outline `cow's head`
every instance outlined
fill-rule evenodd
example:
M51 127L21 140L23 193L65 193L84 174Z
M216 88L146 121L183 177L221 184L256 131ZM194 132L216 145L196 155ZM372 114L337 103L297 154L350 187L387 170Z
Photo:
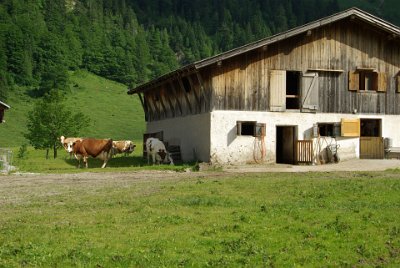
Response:
M71 153L72 151L73 153L73 148L76 143L77 142L71 142L73 141L70 142L65 145L66 147L67 152Z
M161 149L157 152L157 153L160 157L162 161L163 162L164 162L167 154L165 150Z
M137 146L131 141L127 141L126 144L127 152L128 152L130 153L134 151L134 148Z

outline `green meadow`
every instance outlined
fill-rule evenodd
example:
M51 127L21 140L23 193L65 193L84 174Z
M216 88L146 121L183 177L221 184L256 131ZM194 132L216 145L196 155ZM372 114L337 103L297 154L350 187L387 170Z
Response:
M115 140L125 139L134 140L142 140L142 136L145 131L144 113L140 102L137 96L127 95L127 86L97 76L85 71L70 72L70 89L65 92L65 96L67 105L73 112L82 112L90 118L90 124L87 129L81 131L81 136L85 137L104 138L111 138ZM11 107L5 114L5 123L0 125L0 148L18 147L29 142L23 137L26 132L27 115L32 109L36 99L32 97L28 88L19 88L10 92L7 102Z
M49 180L38 177L22 181L18 178L0 177L0 267L268 267L400 267L400 183L398 170L384 172L356 173L282 173L226 175L220 172L200 173L195 177L180 173L177 177L154 173L151 178L143 179L117 172L112 179L87 179L79 176Z

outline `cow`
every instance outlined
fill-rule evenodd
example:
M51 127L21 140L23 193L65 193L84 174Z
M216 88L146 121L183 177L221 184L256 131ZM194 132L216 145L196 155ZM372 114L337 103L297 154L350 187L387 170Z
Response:
M173 160L170 156L170 155L167 151L163 142L156 138L147 138L146 142L147 162L150 163L150 155L152 158L152 162L153 164L158 163L156 164L165 163L170 163L170 165L174 165Z
M82 140L82 138L78 137L71 137L65 138L65 136L61 136L60 139L61 144L62 144L66 151L67 149L68 143L70 142L74 142L80 140Z
M121 153L124 153L125 155L129 154L133 152L136 145L134 145L132 141L128 140L124 140L120 141L113 141L113 146L112 151L113 155Z
M85 138L85 139L74 141L69 142L67 146L67 151L74 154L75 157L78 161L78 169L80 166L80 160L83 158L86 168L88 168L88 157L98 158L104 161L104 162L101 168L105 168L106 164L107 164L108 160L112 158L112 148L113 146L112 139L101 139Z

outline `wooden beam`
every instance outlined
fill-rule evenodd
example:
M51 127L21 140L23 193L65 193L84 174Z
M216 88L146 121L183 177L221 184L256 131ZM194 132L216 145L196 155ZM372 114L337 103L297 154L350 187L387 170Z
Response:
M160 94L159 98L160 104L161 102L161 107L162 107L165 118L168 118L168 113L163 101L162 95ZM161 89L159 90L160 92L161 93Z
M149 121L153 121L155 118L155 112L151 105L151 104L148 97L144 96L144 103L146 103L147 109L148 111Z
M157 106L156 101L152 95L149 96L152 96L148 99L152 101L149 101L149 105L151 103L153 105L155 113L156 117L155 115L155 119L160 119L161 115L160 117L160 111L158 107Z
M193 82L190 76L187 76L187 78L190 84L191 89L192 89L197 103L199 108L199 113L201 110L201 103L199 97L193 84Z
M196 75L196 76L198 80L200 88L200 93L203 97L206 104L210 102L209 101L206 95L204 86L203 85L203 81L201 76L199 72L197 70Z
M176 114L175 113L175 109L174 105L173 105L171 100L170 95L167 91L165 95L165 96L169 105L170 109L172 113L172 115L174 118Z
M141 93L138 93L139 98L143 108L145 115L145 121L148 121L148 109L147 104L144 99L144 98Z
M172 90L175 97L175 99L178 105L179 110L181 115L183 115L182 107L180 101L176 90L174 86L170 80L169 82L169 86L171 87L171 91Z
M178 76L177 79L180 86L181 90L182 91L185 98L190 111L190 114L193 114L192 109L190 101L188 97L182 81L182 77L180 76Z

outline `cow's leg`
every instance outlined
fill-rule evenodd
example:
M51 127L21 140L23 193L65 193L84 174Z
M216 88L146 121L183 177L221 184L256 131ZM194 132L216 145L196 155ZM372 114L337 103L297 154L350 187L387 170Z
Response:
M101 158L102 158L104 162L103 163L102 167L100 168L105 168L108 162L108 161L112 156L111 151L110 153L104 152L102 152Z
M85 162L85 167L88 168L88 158L89 157L85 156L83 158L84 164Z
M78 163L77 168L80 168L80 164L81 158L78 154L74 154L74 157L77 159Z

